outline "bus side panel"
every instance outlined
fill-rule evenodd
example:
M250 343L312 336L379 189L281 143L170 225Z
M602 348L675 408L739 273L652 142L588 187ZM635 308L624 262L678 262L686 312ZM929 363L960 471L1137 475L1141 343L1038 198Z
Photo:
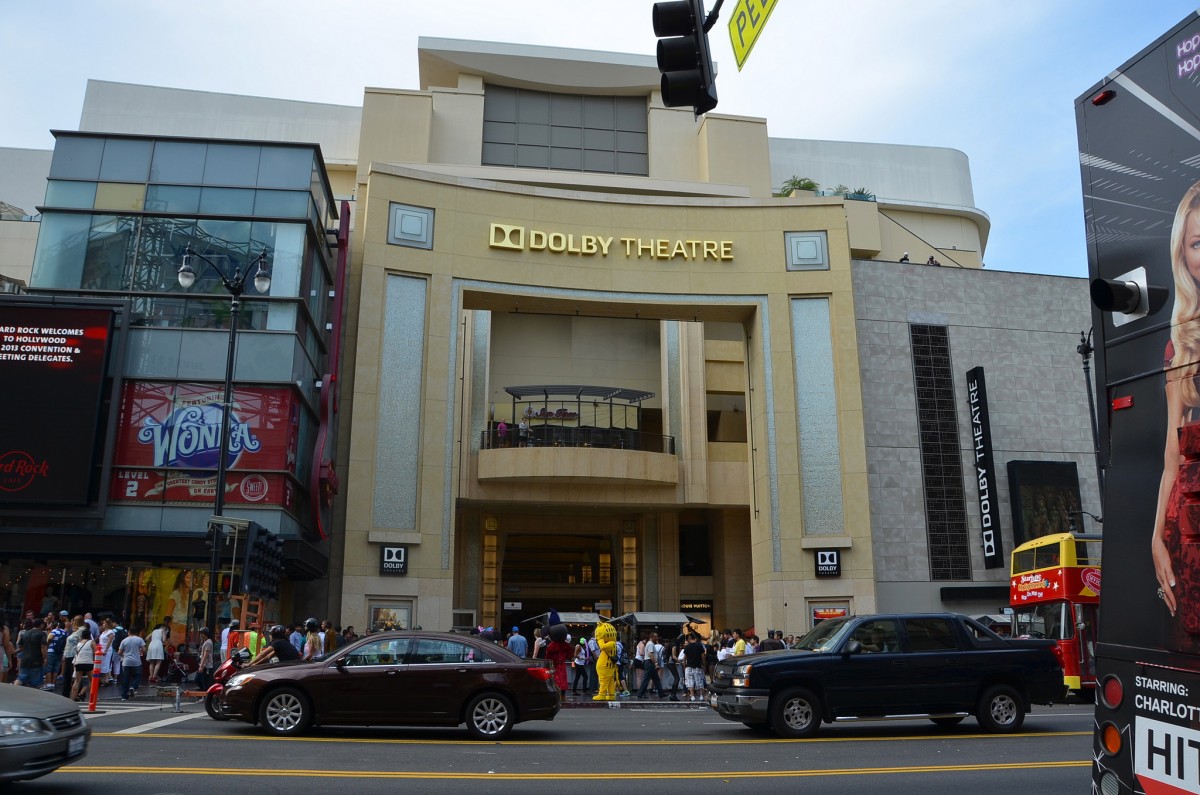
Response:
M1185 606L1172 618L1158 592L1150 548L1164 468L1164 445L1168 431L1164 365L1176 300L1170 237L1181 200L1200 179L1200 41L1200 21L1194 13L1076 102L1090 273L1093 278L1128 280L1141 267L1150 286L1165 288L1166 300L1145 317L1117 326L1113 315L1094 311L1098 406L1105 474L1103 582L1100 605L1094 791L1129 793L1200 793L1200 638L1180 631L1180 615L1200 605Z

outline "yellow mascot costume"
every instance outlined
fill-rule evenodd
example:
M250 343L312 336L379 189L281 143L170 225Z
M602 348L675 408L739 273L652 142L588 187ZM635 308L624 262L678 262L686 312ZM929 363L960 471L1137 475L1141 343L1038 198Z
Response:
M600 654L597 660L596 669L598 680L598 691L592 700L601 701L615 701L616 670L617 666L616 660L617 654L616 631L611 624L601 623L596 626L595 638L600 649Z

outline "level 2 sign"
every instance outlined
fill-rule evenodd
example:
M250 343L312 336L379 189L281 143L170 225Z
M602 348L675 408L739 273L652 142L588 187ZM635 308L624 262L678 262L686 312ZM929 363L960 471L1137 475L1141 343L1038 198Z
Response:
M777 4L777 0L738 0L730 17L728 28L733 51L739 72L747 60L751 50L765 25L769 16Z
M406 576L408 563L407 558L408 546L381 546L380 576Z

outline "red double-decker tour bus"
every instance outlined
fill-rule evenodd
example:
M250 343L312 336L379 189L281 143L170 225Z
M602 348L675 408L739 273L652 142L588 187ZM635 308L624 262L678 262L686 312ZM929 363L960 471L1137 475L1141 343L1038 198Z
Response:
M1037 538L1018 546L1011 554L1010 598L1016 635L1054 639L1069 694L1091 702L1096 684L1095 648L1101 585L1100 550L1099 536L1077 536L1066 532Z

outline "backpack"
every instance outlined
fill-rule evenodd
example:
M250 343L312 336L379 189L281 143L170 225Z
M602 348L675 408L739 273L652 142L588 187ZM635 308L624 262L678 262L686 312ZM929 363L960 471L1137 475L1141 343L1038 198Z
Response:
M118 625L115 631L112 647L119 650L122 642L129 634L127 630L122 626Z
M50 640L48 644L48 654L61 654L64 648L67 635L66 631L61 629L54 629L50 635Z

